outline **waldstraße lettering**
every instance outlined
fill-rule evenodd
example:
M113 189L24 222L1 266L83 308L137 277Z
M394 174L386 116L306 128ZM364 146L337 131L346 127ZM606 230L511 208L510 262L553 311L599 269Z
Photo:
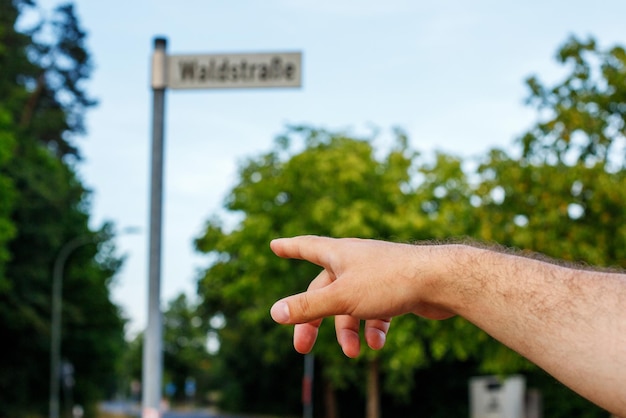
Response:
M264 54L209 56L174 56L175 61L170 63L169 69L170 73L170 87L175 88L218 88L241 87L296 87L300 85L300 53L295 54Z

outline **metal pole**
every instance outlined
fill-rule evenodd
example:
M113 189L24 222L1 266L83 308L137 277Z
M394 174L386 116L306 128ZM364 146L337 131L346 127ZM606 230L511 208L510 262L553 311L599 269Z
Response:
M71 240L64 244L58 254L53 267L51 315L51 334L50 367L50 387L49 410L49 418L59 418L59 393L61 373L61 336L62 314L62 295L63 273L65 263L70 254L77 248L81 246L95 241L97 237L91 236L81 236Z
M314 354L309 353L304 356L304 372L302 392L303 412L303 418L313 418L313 392L314 370Z
M144 339L142 387L143 391L142 406L142 418L157 418L161 416L160 406L161 400L162 365L162 316L160 304L161 260L161 237L162 217L164 125L165 92L166 84L166 49L167 39L158 37L154 41L154 50L152 58L152 72L153 110L152 133L151 193L150 198L150 223L148 289L148 307L147 326Z

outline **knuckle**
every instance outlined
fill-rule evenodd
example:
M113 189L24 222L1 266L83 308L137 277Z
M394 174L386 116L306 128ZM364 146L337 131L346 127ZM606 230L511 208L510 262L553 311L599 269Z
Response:
M298 300L298 309L299 315L304 322L311 319L312 306L310 301L309 294L305 291Z

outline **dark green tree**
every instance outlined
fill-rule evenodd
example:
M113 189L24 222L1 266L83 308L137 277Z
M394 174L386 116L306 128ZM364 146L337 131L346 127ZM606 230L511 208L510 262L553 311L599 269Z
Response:
M5 266L11 257L8 248L8 244L15 234L15 228L11 219L11 215L15 198L15 191L12 179L8 175L0 173L0 279L0 293L7 290L10 285L5 276ZM0 108L0 168L8 163L13 156L15 144L14 132L10 113L3 108Z
M26 57L26 48L30 42L29 37L14 30L13 26L19 14L18 8L27 2L0 1L0 71L2 75L0 79L0 138L0 168L5 167L14 157L16 142L15 104L20 95L25 95L24 89L19 86L17 74L33 71L34 67ZM0 170L0 292L8 286L4 274L5 265L10 257L7 247L8 243L15 233L15 228L11 219L11 214L14 202L14 188L13 182L5 170Z
M51 22L46 21L20 34L14 26L20 14L35 6L30 0L0 0L0 131L9 130L0 137L0 251L0 265L4 264L4 277L0 276L0 340L10 342L0 360L0 416L44 415L48 407L50 356L51 281L53 265L63 245L79 236L88 243L72 252L66 262L63 277L63 296L62 353L65 360L73 365L75 385L72 392L66 391L68 402L81 403L88 408L114 388L117 361L124 347L123 331L124 321L118 308L110 300L109 285L121 262L111 241L115 229L106 224L94 232L89 225L89 192L74 172L80 156L73 139L83 132L83 114L93 102L84 91L84 83L91 71L90 58L84 43L85 37L71 5L58 7ZM8 222L3 221L4 211L9 210ZM43 37L43 31L53 35Z
M170 302L164 313L163 321L164 333L164 381L173 385L175 391L171 396L171 400L179 403L183 402L194 404L203 401L202 396L209 391L211 364L211 358L207 350L207 341L210 325L198 316L197 308L183 293ZM194 388L193 393L187 393L186 386L193 383Z
M209 401L208 394L213 386L214 374L214 360L208 350L208 340L213 328L210 321L205 321L201 319L198 305L189 300L185 294L180 294L169 302L163 313L163 355L164 359L163 382L163 390L167 399L175 406L179 404L194 405L205 404ZM120 392L138 402L137 394L131 391L131 382L141 382L142 376L143 347L144 333L139 333L129 343L123 360L124 370L121 374L121 378L124 382ZM185 392L186 384L193 380L195 387L194 395L190 396ZM168 386L174 387L174 393L168 393Z

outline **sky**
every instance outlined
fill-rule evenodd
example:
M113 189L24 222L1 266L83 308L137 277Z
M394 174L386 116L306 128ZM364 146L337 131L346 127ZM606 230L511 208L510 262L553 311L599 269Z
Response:
M229 0L107 0L74 0L78 18L88 34L87 45L94 61L94 72L85 87L100 103L87 113L87 134L76 142L84 157L77 170L90 190L93 228L112 221L119 232L128 227L140 227L141 233L116 237L119 254L127 258L116 278L111 293L129 319L128 337L145 328L147 311L151 118L150 64L154 37L166 37L168 54L192 54L300 51L303 55L302 88L286 89L166 91L165 150L161 299L164 306L181 292L194 299L198 274L211 260L194 252L193 242L209 218L223 212L223 200L237 182L237 170L247 159L271 150L275 139L289 124L304 124L334 130L369 132L374 126L388 133L395 125L407 131L413 147L425 153L443 151L463 156L478 155L493 147L507 147L536 120L536 112L523 103L528 93L523 81L532 74L549 84L564 73L554 58L556 51L572 34L582 39L592 36L604 47L626 43L626 3L622 0L589 1L569 0L510 2L490 0L454 0L430 1L398 0ZM45 17L61 1L38 0Z

